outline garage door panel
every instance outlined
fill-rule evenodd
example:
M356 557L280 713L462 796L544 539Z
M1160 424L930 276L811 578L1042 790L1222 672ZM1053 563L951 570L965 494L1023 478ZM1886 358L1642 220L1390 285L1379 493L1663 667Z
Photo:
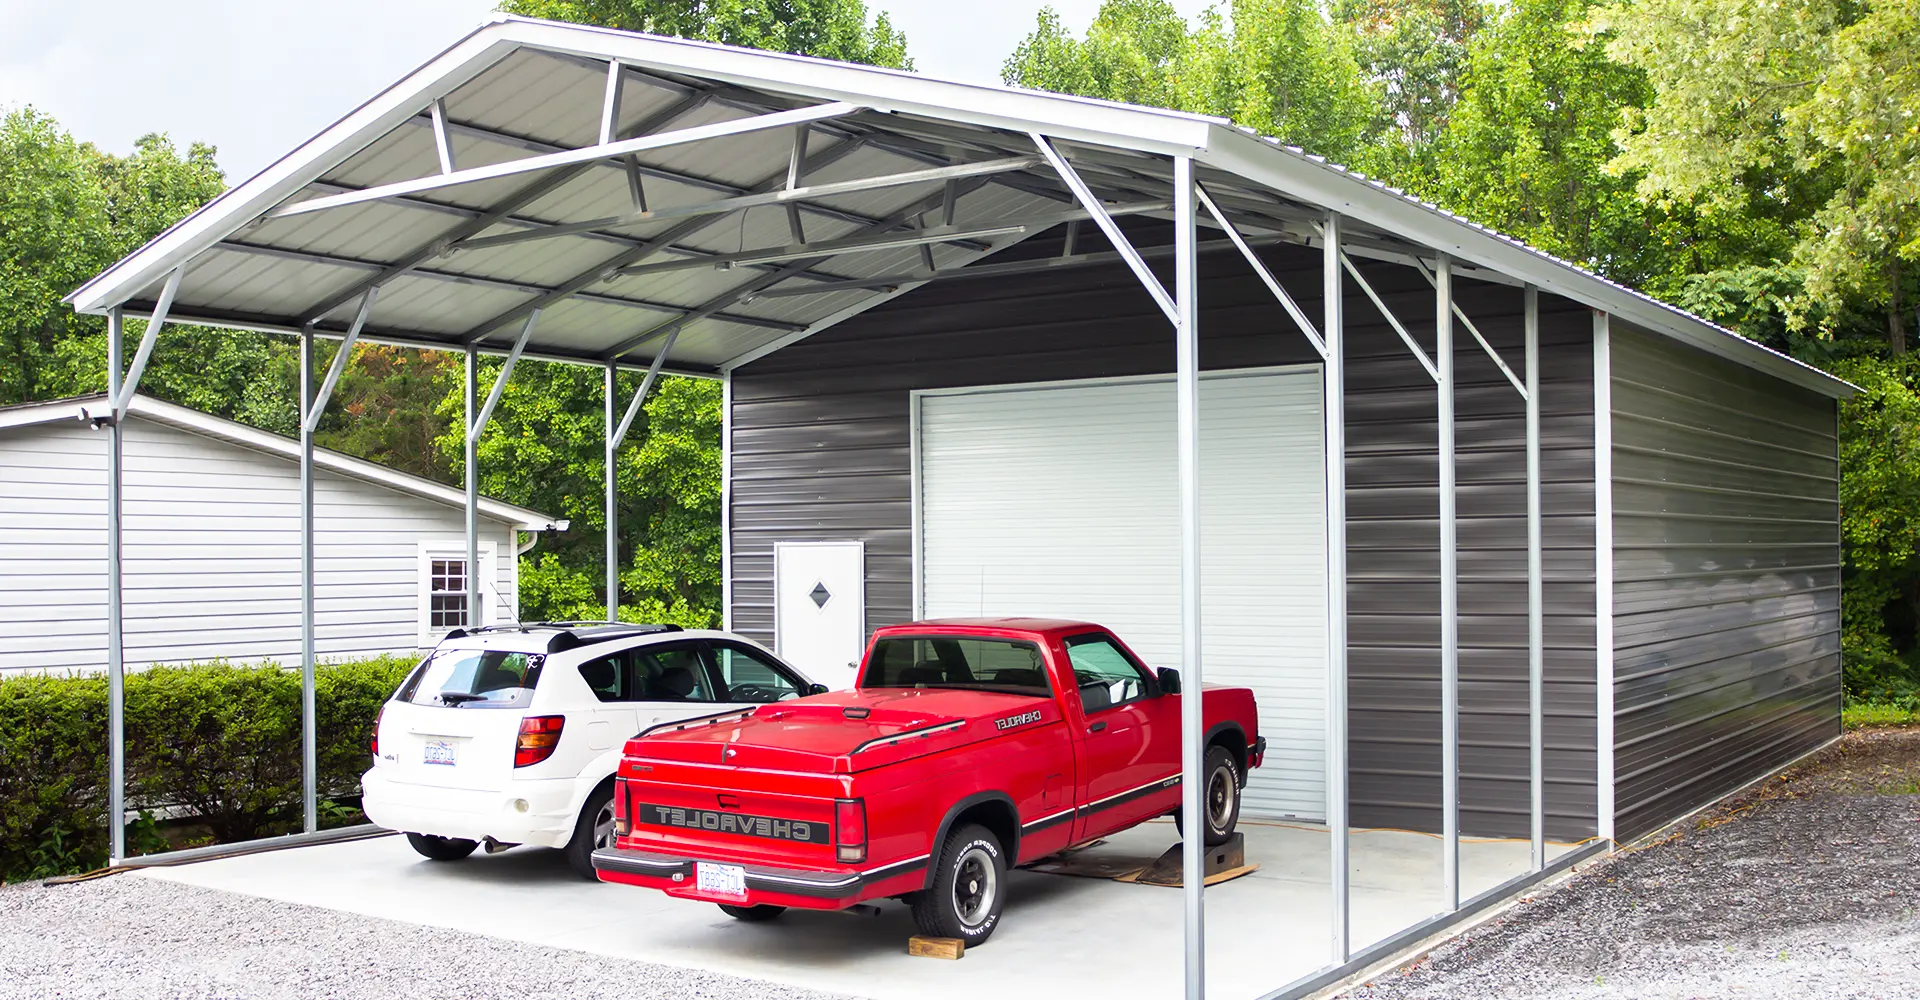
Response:
M1151 667L1179 666L1179 523L1174 386L1166 380L998 388L924 395L917 402L923 605L926 616L1026 614L1086 619L1114 629ZM1270 750L1265 767L1253 774L1243 805L1250 816L1317 818L1324 817L1325 612L1321 384L1319 369L1210 374L1201 389L1203 651L1207 681L1253 687Z

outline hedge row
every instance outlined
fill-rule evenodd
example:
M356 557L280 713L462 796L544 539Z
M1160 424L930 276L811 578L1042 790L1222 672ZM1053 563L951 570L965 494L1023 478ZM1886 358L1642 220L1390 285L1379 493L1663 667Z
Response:
M126 796L130 808L177 806L197 816L218 842L229 842L288 832L299 826L302 773L300 673L274 665L240 666L217 662L150 668L126 676ZM100 867L107 860L107 680L105 675L0 677L0 882ZM412 658L384 657L319 665L316 674L318 785L322 795L352 796L369 761L371 726L379 708L415 663ZM129 834L130 849L161 847L151 821L142 819Z

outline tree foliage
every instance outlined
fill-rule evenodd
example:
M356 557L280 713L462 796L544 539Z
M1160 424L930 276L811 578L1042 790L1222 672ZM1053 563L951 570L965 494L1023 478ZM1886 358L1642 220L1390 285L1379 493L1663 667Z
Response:
M894 28L884 11L871 21L861 0L604 0L502 0L498 9L505 13L587 24L872 65L912 69L904 34Z

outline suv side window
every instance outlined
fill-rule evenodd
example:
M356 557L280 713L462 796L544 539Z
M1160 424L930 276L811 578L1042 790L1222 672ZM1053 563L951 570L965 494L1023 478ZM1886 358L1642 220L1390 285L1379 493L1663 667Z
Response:
M1065 645L1085 711L1089 715L1143 698L1154 689L1148 675L1119 647L1107 636L1095 633L1065 639Z
M600 702L623 702L635 700L628 653L623 652L590 660L580 665L578 671L582 679Z
M713 702L718 700L705 670L698 643L684 643L649 645L627 651L632 667L632 700L666 702Z
M708 644L714 667L724 694L722 700L735 703L770 703L800 697L806 693L805 686L784 667L750 647L734 643L716 641Z

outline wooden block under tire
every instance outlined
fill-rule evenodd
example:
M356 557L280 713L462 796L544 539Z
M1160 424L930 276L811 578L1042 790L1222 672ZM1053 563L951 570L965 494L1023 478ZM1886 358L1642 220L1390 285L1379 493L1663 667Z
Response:
M956 960L963 957L966 943L961 939L915 935L909 938L908 952L912 956Z

